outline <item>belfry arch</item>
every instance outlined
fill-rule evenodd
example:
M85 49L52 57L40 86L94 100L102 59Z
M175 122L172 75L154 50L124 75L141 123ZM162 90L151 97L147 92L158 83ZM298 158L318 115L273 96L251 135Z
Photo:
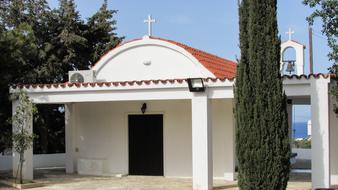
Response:
M281 46L281 62L280 60L281 66L281 71L282 75L286 75L291 74L301 75L304 74L304 53L305 45L299 43L293 40L289 40L287 41L282 43ZM286 53L291 50L294 50L295 52L294 60L289 60L283 59L287 57L286 54ZM293 68L294 71L290 73L286 72L286 67L289 65L287 64L292 64Z

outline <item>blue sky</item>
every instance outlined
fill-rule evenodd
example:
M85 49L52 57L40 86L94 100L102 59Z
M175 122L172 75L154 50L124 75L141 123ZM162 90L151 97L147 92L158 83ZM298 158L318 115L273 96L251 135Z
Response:
M165 38L177 41L222 57L234 60L239 56L240 52L238 46L238 23L237 0L214 0L210 1L202 0L172 0L168 1L152 0L133 1L129 0L108 0L109 8L118 10L116 17L118 30L117 33L128 40L143 37L147 32L147 27L143 22L149 13L155 18L157 22L154 26L154 36ZM303 5L301 0L278 0L278 18L279 30L282 40L288 40L286 33L290 27L296 32L292 38L308 46L308 25L305 19L313 10ZM314 72L327 72L327 68L333 63L328 62L327 54L329 50L325 37L321 35L321 25L320 20L316 20L313 39L314 43ZM75 0L82 18L88 18L97 11L104 0ZM294 111L298 122L307 121L310 117L310 111L309 106L297 106ZM308 48L305 51L305 72L308 73ZM52 8L58 6L58 0L48 0Z
M126 37L126 40L143 37L147 32L147 28L143 21L149 13L155 18L157 22L154 26L154 36L165 38L184 43L193 47L233 60L239 57L238 38L238 23L237 0L214 0L210 1L202 0L172 0L168 1L152 0L133 1L129 0L108 0L109 8L118 10L119 11L115 18L117 19L118 34ZM292 38L304 44L308 47L308 28L305 18L313 11L302 4L302 0L278 0L278 18L279 30L282 40L287 40L287 35L285 34L290 26L296 32ZM327 72L327 68L333 63L328 62L327 54L329 50L325 37L321 35L321 24L319 19L314 26L314 34L313 38L314 44L314 72ZM97 11L104 0L75 0L82 18L87 18ZM305 72L308 73L308 49L305 49ZM47 0L52 8L58 6L58 0Z

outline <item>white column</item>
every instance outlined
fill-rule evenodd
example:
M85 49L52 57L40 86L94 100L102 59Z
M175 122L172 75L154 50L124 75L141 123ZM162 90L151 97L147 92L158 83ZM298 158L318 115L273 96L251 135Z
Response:
M192 105L192 142L193 178L193 190L211 190L213 186L213 171L212 148L212 128L209 115L210 115L209 102L207 95L207 93L194 93L194 96L191 101Z
M24 161L22 169L22 175L24 180L33 180L33 149L32 147L24 152ZM13 162L13 177L19 179L19 171L18 173L19 165L20 161L19 154L13 150L13 158L12 156ZM26 127L27 131L31 133L33 132L32 127L33 129L33 125L32 114L30 114L30 118L25 127ZM19 106L19 101L17 100L13 100L12 105L12 114L14 115L18 106ZM13 125L12 132L15 133L17 132L16 128L17 127Z
M329 88L328 84L330 79L319 78L317 79L311 79L311 95L312 133L312 188L330 188L330 163L329 140Z
M293 104L292 100L288 100L287 105L288 120L289 130L289 135L291 146L292 149L294 147L292 147L293 145L293 132L292 128L293 118Z
M65 157L66 173L74 173L75 169L75 135L74 128L75 130L74 121L74 104L70 103L71 104L65 104L65 139L66 153Z

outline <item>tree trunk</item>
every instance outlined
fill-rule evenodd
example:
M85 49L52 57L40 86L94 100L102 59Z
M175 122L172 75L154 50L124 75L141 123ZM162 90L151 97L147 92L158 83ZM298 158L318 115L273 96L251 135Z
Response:
M20 184L23 184L22 167L23 167L24 159L24 153L20 153L20 168L19 172Z

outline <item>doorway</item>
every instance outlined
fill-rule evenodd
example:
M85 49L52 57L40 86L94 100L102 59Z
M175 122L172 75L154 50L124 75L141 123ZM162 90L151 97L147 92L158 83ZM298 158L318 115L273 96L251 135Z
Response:
M163 115L159 114L145 115L128 115L128 121L129 153L129 175L135 175L158 176L164 176L163 167Z

